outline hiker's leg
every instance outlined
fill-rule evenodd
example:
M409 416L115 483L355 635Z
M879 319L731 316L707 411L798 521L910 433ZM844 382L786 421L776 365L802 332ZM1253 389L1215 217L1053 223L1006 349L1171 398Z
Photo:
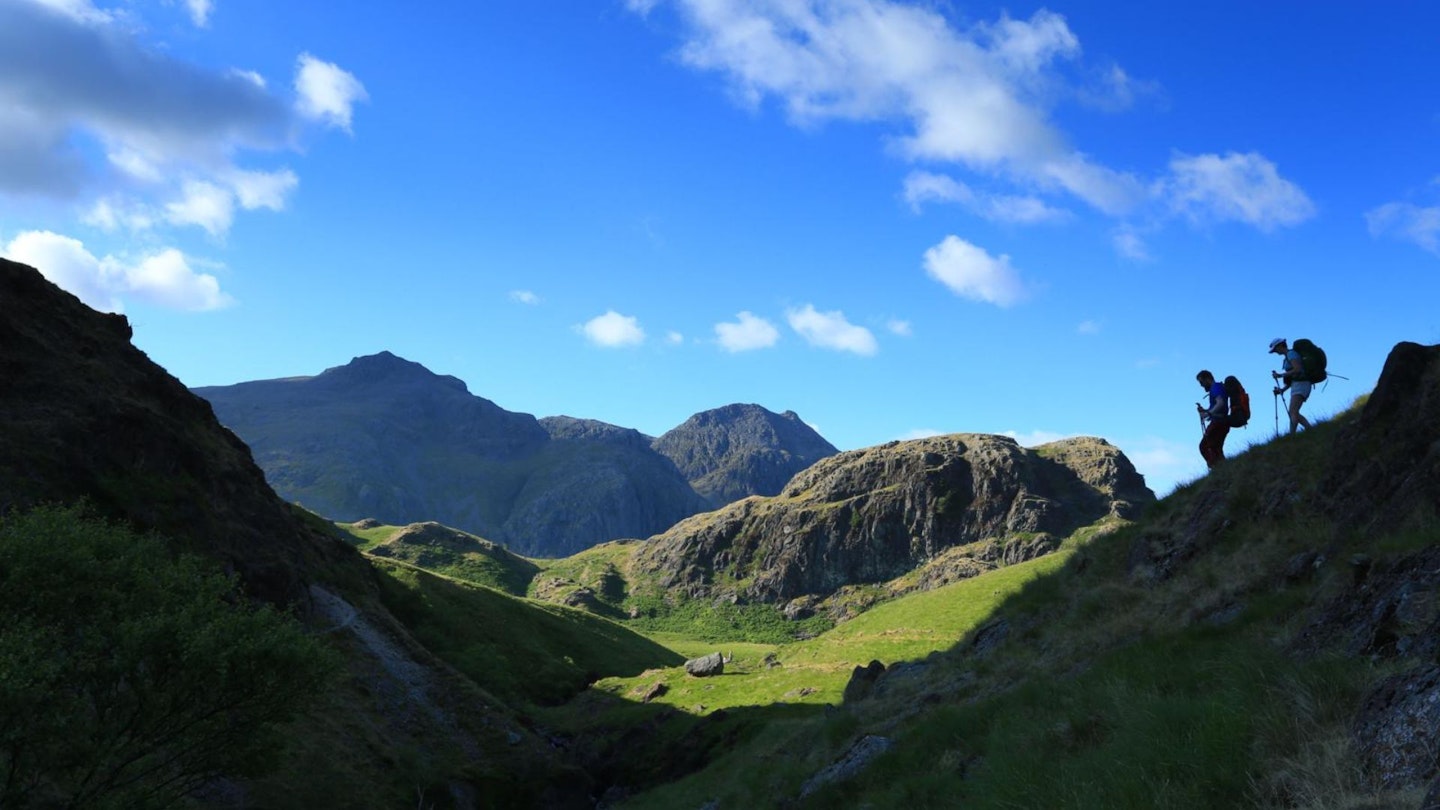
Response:
M1200 445L1200 452L1207 464L1208 468L1212 469L1223 460L1223 443L1229 431L1229 426L1212 422L1203 435Z
M1298 423L1302 427L1308 430L1312 427L1310 421L1300 412L1303 405L1308 399L1308 395L1298 395L1292 398L1292 422Z
M1312 424L1300 412L1303 405L1308 399L1312 388L1309 382L1300 382L1293 385L1289 404L1290 432L1294 433L1298 427L1310 428Z

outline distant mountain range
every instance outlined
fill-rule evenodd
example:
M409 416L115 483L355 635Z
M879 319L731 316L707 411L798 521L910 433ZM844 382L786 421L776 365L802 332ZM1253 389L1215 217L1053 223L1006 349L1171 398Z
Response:
M838 451L791 412L777 415L757 405L732 405L698 414L656 440L633 429L561 415L542 419L508 411L470 392L460 379L435 374L418 364L382 351L316 375L193 389L212 404L219 420L247 443L277 494L331 519L348 522L370 517L391 525L433 520L489 539L531 557L566 556L606 540L654 535L684 518L746 496L775 494L794 473Z

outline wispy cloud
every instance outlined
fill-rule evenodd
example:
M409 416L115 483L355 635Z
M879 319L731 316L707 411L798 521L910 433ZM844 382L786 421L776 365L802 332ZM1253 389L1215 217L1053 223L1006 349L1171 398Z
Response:
M1026 290L1017 271L1011 266L1009 256L993 257L983 249L951 234L939 244L926 251L923 261L927 274L943 284L956 294L970 299L1007 307L1025 299Z
M208 26L210 16L213 11L213 3L209 0L185 0L185 4L191 18L192 22L196 27L203 28Z
M123 299L129 297L167 308L196 311L223 308L233 303L233 299L222 291L215 276L195 270L186 256L174 248L152 252L133 262L112 256L96 257L78 240L48 231L29 231L19 235L5 247L4 253L13 260L34 266L47 278L97 310L117 312L123 310Z
M1077 334L1084 335L1097 335L1101 330L1102 326L1100 322L1087 319L1078 324L1076 330Z
M907 432L896 438L901 441L905 441L933 437L947 434L946 432L930 428L916 428Z
M1065 69L1082 55L1079 41L1062 16L1044 9L1025 19L1001 18L965 28L955 27L932 7L879 0L801 0L757 3L738 0L670 0L687 27L680 57L688 66L725 75L735 97L751 107L773 98L780 102L793 120L802 125L826 119L900 122L909 130L892 143L901 154L916 160L951 162L1001 178L1010 177L1071 194L1108 213L1121 213L1144 199L1144 185L1131 176L1097 164L1071 146L1050 119L1048 104L1081 91L1069 88ZM632 11L648 14L663 3L658 0L628 0Z
M1118 254L1125 258L1139 262L1147 262L1152 259L1148 246L1140 233L1131 226L1125 225L1116 229L1112 235L1112 242Z
M1063 221L1070 218L1069 212L1050 205L1040 198L1032 196L998 195L980 194L965 184L949 176L925 171L915 171L906 176L902 196L916 213L927 203L950 203L959 204L977 215L994 222L1028 225Z
M523 304L532 306L539 305L542 300L537 294L529 290L520 289L509 292L509 298L513 301Z
M1378 207L1366 213L1365 217L1371 237L1386 236L1411 242L1432 253L1440 255L1440 207L1422 207L1402 202L1393 202Z
M1315 206L1299 186L1281 177L1275 164L1257 153L1231 153L1222 156L1214 154L1191 156L1178 154L1170 162L1170 175L1156 187L1159 194L1174 211L1198 224L1231 221L1241 222L1265 231L1298 224L1315 216Z
M1057 432L1044 430L1034 430L1026 432L1020 432L1012 430L1008 430L1001 434L1015 439L1022 447L1034 447L1052 442L1074 437L1079 434Z
M622 315L613 310L607 312L590 320L577 328L592 344L606 348L617 348L640 345L645 341L645 334L636 317Z
M897 336L905 337L909 337L913 336L913 328L909 321L897 319L892 319L886 322L886 329Z
M758 317L746 310L738 313L736 322L722 322L715 325L714 330L720 345L725 351L735 353L767 348L776 344L780 335L778 329L766 319Z
M792 329L813 346L869 356L876 354L878 350L877 341L868 329L850 323L840 311L818 312L812 304L807 304L803 307L787 311L787 320Z

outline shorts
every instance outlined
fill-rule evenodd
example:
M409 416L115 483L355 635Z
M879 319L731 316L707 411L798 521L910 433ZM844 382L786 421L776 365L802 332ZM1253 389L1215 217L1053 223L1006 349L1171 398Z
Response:
M1313 385L1310 381L1294 381L1291 385L1291 394L1292 398L1297 396L1303 399L1308 399L1312 391Z

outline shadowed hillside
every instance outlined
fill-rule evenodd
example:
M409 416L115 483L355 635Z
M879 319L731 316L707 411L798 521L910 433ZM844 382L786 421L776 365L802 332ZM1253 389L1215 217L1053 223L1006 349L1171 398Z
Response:
M102 515L161 535L172 547L155 553L186 550L237 575L247 593L282 606L294 605L313 637L340 654L344 670L284 731L273 774L206 774L210 801L227 806L388 808L414 803L417 790L448 806L589 806L589 777L568 765L519 712L528 694L556 701L595 677L672 662L675 655L619 627L570 610L509 599L490 601L462 589L446 593L451 613L480 610L505 626L542 628L526 638L525 655L544 662L564 662L568 645L576 660L507 695L523 703L511 707L445 662L418 639L431 620L427 601L410 599L403 580L388 572L383 578L326 523L276 498L244 444L217 422L210 407L129 343L130 329L124 316L97 314L26 266L0 259L0 415L0 506L12 511L40 503L85 502ZM141 727L172 721L146 713L166 706L168 675L142 669L114 683L106 699L123 701L139 687L136 678L156 679L149 702L132 708ZM6 583L12 621L45 638L37 613L27 614L25 583ZM16 662L32 666L26 648L3 648L6 700L25 682ZM543 671L507 655L515 645L499 644L487 661L506 672ZM0 761L8 770L22 761L6 735L0 735ZM407 627L385 606L392 601L415 626ZM82 740L104 755L114 740ZM122 659L136 652L114 648L111 656ZM10 769L10 780L31 778ZM104 592L106 582L84 585ZM92 564L87 577L105 570Z

